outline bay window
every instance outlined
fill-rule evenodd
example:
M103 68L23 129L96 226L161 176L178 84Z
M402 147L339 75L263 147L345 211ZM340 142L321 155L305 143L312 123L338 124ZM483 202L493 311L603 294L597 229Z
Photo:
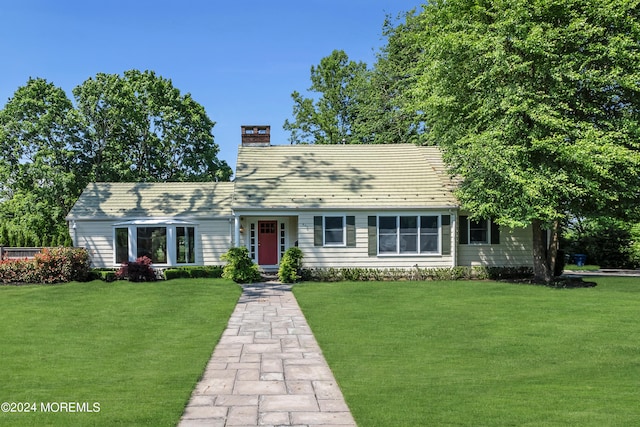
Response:
M116 224L114 228L114 263L119 264L145 256L151 259L152 263L168 265L187 264L194 264L196 260L196 225L180 221L166 221L140 220Z

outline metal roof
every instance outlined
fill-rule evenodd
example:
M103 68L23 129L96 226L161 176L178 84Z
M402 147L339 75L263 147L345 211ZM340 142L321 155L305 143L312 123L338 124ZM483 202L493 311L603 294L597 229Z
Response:
M457 207L458 203L452 193L454 186L445 169L440 150L436 147L424 147L411 144L375 144L355 145L277 145L265 147L240 147L238 156L233 203L233 209L246 209L383 208L394 208Z
M231 202L234 183L228 182L201 182L139 183L126 182L128 183L92 183L87 186L70 212L66 219L111 219L142 218L209 217L232 216Z

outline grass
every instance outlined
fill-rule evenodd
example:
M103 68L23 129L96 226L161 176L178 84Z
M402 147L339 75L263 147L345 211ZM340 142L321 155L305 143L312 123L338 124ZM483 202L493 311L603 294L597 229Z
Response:
M294 287L294 292L335 375L359 426L408 426L427 425L450 426L527 426L618 426L637 425L640 414L638 395L640 380L640 278L598 278L598 287L561 290L538 286L485 282L423 282L304 284Z
M597 271L601 268L600 267L596 265L586 265L580 266L573 264L569 264L565 265L564 270L569 271Z
M217 279L177 279L167 282L145 283L115 282L70 283L56 286L0 287L0 402L19 402L36 403L36 413L0 413L0 425L105 425L130 425L175 426L224 328L241 292L238 286L229 281ZM41 412L41 404L61 402L88 402L90 407L99 403L99 412L87 413Z

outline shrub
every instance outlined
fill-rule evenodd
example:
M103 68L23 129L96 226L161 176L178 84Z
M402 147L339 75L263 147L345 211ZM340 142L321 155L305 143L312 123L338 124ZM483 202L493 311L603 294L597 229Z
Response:
M229 251L222 255L221 259L228 262L223 269L222 277L232 280L237 283L252 283L260 280L261 276L258 267L250 258L248 250L246 247L231 247Z
M533 273L531 267L467 267L463 266L439 268L420 268L416 265L413 269L404 269L346 268L326 268L304 269L299 273L302 279L308 281L328 282L345 281L393 281L410 280L417 281L436 280L440 281L449 280L466 280L470 279L483 280L489 279L500 280L518 280L531 278Z
M223 271L223 267L219 266L187 266L183 267L176 267L164 270L164 276L166 280L178 278L218 278L222 277Z
M298 247L290 247L282 257L278 273L279 280L284 283L293 283L297 281L302 277L300 273L302 266L303 253Z
M101 280L105 282L112 282L118 279L116 275L117 270L110 268L95 268L90 271L89 275L88 280Z
M0 282L5 284L14 283L42 283L49 284L73 281L84 281L89 278L90 266L90 258L88 252L82 248L57 248L49 249L45 248L32 259L12 260L6 260L0 261Z
M36 266L36 270L40 276L39 283L56 283L74 281L85 281L88 279L90 270L90 258L88 252L82 248L70 248L60 247L51 249L46 248L34 256L34 261Z
M134 262L129 261L122 264L120 269L116 273L116 277L119 279L127 279L132 282L155 281L156 279L156 274L152 267L152 262L150 258L145 256L137 258Z

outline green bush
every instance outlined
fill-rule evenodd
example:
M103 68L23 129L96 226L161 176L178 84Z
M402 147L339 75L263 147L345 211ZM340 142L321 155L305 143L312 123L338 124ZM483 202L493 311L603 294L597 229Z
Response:
M631 223L608 217L599 217L576 220L570 224L562 240L562 246L566 253L572 254L587 254L587 264L598 265L602 268L637 268L640 264L640 255L637 251L637 243L640 239L639 228L637 224Z
M297 281L302 277L300 273L302 266L303 253L298 247L291 247L286 251L281 260L278 275L280 281L284 283L293 283Z
M33 259L11 260L4 260L0 262L0 283L42 283L49 284L73 281L84 281L89 278L90 266L90 258L88 252L82 248L66 248L43 249L41 253L36 254Z
M106 282L112 282L117 280L116 273L118 269L110 268L92 268L89 273L88 281L99 280Z
M164 270L164 279L169 280L179 278L218 278L222 277L223 271L223 267L219 266L187 266L183 267L175 267Z
M471 279L482 280L490 279L499 280L518 280L531 278L533 273L531 267L468 267L462 266L442 268L421 268L417 267L409 269L342 268L326 268L304 269L300 272L301 278L306 281L330 282L345 281L398 281L407 280L420 281L435 280L439 281L456 280L467 280Z
M234 247L220 257L222 260L228 262L223 268L222 278L230 279L237 283L252 283L261 280L261 276L257 265L253 263L249 255L248 249L245 247Z

